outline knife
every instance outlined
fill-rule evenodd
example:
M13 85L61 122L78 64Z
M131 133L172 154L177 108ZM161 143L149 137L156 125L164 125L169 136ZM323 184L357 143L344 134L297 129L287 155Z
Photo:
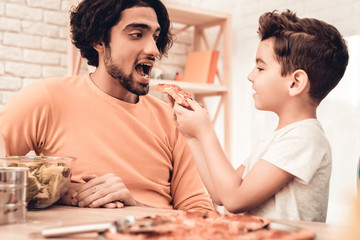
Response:
M53 237L59 237L68 235L72 234L76 234L94 232L101 233L106 231L110 231L111 233L122 232L129 228L136 223L136 218L133 216L127 216L117 220L113 222L109 222L89 224L76 225L72 226L68 226L49 228L43 229L40 233L42 237L48 238ZM34 234L37 235L39 234Z

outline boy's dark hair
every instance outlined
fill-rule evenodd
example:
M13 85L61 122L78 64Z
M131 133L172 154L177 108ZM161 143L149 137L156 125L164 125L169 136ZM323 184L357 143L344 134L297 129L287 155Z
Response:
M274 50L277 61L281 64L281 75L285 76L292 73L298 69L302 69L307 73L310 83L310 88L309 95L316 103L320 103L327 95L338 83L343 76L347 65L349 56L346 44L338 30L333 26L317 19L307 18L298 18L295 13L288 10L280 13L276 11L264 13L259 20L258 34L262 40L274 37L275 41L274 46Z
M156 44L159 51L160 52L159 57L166 56L168 51L172 44L172 35L170 31L170 22L168 13L166 8L160 0L83 0L75 9L71 11L70 16L71 35L73 44L80 50L82 56L88 60L88 64L97 67L99 63L98 54L93 45L103 41L107 48L109 45L111 28L118 23L121 17L121 12L126 9L134 7L150 7L154 9L161 29L159 37Z

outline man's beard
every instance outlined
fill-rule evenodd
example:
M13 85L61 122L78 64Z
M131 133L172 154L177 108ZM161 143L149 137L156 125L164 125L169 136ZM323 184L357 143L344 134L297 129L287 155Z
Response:
M111 51L110 47L106 47L105 52L104 62L107 73L115 79L117 79L120 84L128 91L134 94L139 96L148 94L149 90L149 84L139 83L134 81L133 78L132 73L129 75L125 75L125 74L117 65L113 63L111 56Z

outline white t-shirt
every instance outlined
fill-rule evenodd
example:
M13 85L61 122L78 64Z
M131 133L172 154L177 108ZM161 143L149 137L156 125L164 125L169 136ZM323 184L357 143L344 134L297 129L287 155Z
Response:
M245 176L261 158L282 169L294 175L294 179L268 200L248 213L251 214L270 218L296 220L311 221L320 221L325 222L327 211L332 159L330 145L326 137L319 121L315 119L307 119L289 125L270 134L265 135L259 139L253 151L244 163L245 167Z

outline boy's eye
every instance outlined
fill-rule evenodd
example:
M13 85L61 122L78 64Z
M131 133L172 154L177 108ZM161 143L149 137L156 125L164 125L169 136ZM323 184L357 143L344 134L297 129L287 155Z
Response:
M265 69L258 67L257 68L258 71L263 71Z

